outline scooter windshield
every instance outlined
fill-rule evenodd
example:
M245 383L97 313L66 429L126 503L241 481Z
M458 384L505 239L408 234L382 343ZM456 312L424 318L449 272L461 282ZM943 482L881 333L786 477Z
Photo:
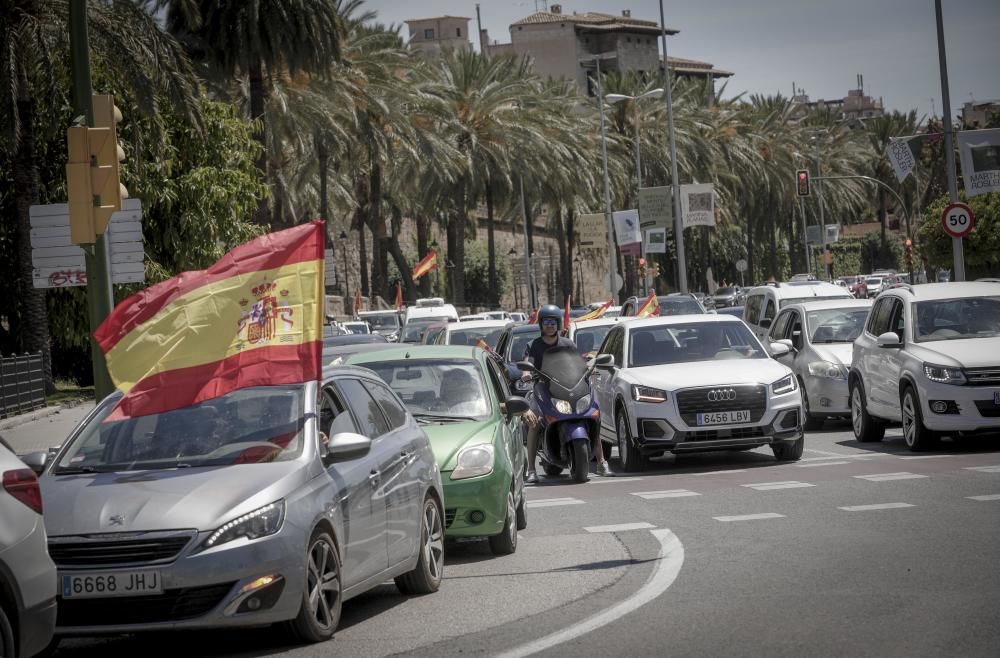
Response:
M556 347L545 352L542 363L541 373L557 384L568 390L574 389L583 379L586 374L586 363L574 347Z

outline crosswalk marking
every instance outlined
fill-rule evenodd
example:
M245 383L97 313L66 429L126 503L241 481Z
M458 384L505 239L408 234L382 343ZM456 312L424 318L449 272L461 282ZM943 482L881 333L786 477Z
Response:
M604 476L603 477L591 478L588 483L591 484L606 484L618 482L632 482L645 479L642 477L633 477L615 474L616 475L610 477Z
M929 476L907 472L896 472L894 473L887 473L866 475L852 476L857 479L862 479L874 482L878 482L898 480L913 479L926 478Z
M632 530L649 529L655 528L657 526L643 522L638 522L634 523L629 523L613 525L607 525L586 527L582 528L587 532L592 533L607 533Z
M914 505L900 502L898 503L893 503L875 504L852 506L839 507L839 509L846 511L865 511L889 509L893 509L914 507Z
M750 484L745 484L740 486L761 491L809 487L816 486L812 484L796 481L780 481L778 482L769 482Z
M785 518L785 515L774 513L762 513L760 514L756 514L733 516L723 516L713 517L713 519L722 522L731 522L757 520L780 518Z
M695 496L699 496L702 494L696 492L684 489L677 489L675 490L652 491L646 492L635 492L630 495L649 500L668 498L674 498Z
M584 504L585 501L573 498L556 498L533 500L529 500L526 504L528 508L534 508L551 507L571 505Z
M834 465L841 465L851 463L847 461L832 461L828 462L822 462L803 464L796 464L795 466L799 468L814 467L818 467Z
M732 469L730 470L725 470L713 471L698 473L692 473L689 475L716 475L720 474L741 473L746 472L746 469Z
M987 465L989 466L984 466L966 467L966 470L971 470L979 472L992 473L1000 473L1000 465Z
M967 497L971 500L982 501L989 501L1000 500L1000 494L994 494L990 495L973 496Z
M937 455L928 455L906 456L900 456L899 459L904 460L921 460L930 459L949 458L953 458L959 455L941 454Z

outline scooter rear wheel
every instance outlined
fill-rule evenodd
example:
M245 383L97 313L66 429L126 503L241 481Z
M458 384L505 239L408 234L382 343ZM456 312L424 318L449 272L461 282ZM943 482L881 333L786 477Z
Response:
M572 466L571 473L573 481L577 483L581 483L587 481L589 474L590 453L589 446L589 441L579 440L574 440L572 443Z

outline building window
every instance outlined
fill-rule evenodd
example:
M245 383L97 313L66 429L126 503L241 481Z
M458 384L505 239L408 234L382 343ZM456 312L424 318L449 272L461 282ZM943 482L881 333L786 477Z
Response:
M427 39L434 39L434 29L430 28L424 30L424 38Z
M456 28L456 35L457 37L461 37L461 28Z

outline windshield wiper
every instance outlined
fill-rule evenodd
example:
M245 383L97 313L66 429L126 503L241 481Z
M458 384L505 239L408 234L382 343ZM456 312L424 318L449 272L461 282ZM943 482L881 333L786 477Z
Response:
M106 471L100 470L90 466L82 466L78 467L68 467L56 468L53 472L54 475L83 474L87 474L103 472L108 472Z
M434 421L456 422L469 421L478 420L474 417L462 416L456 416L427 413L414 413L413 415L417 420Z

